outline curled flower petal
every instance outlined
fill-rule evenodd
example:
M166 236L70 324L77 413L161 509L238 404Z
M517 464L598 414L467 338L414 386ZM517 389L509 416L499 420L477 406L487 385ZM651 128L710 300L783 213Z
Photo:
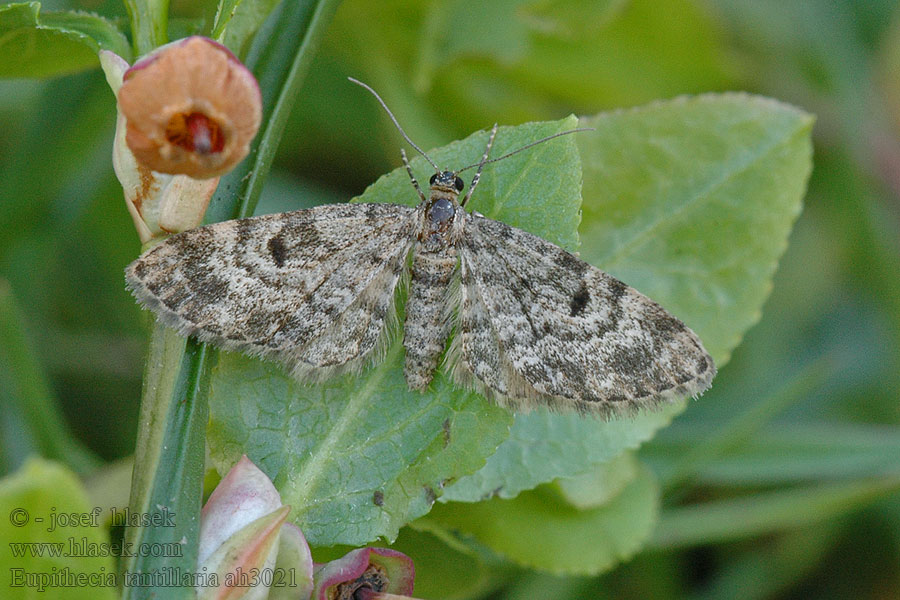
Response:
M201 511L200 536L197 561L201 564L230 537L248 524L279 509L283 505L280 496L269 478L244 455L220 482Z
M198 600L307 600L313 589L313 564L309 547L300 529L286 521L291 507L282 505L280 497L269 478L244 455L220 482L201 511L197 571L207 575L196 589Z
M211 575L207 578L218 585L197 587L198 600L221 600L242 598L244 600L266 600L271 583L267 576L260 578L260 574L273 572L279 548L278 544L282 526L290 510L290 506L283 506L278 510L254 520L237 531L199 566L199 570L208 571Z
M277 559L271 588L269 593L268 600L308 600L313 590L313 563L309 547L300 529L289 522L285 522L282 526Z
M212 178L226 173L245 157L261 122L261 97L258 85L249 70L223 46L207 38L194 36L168 44L140 60L124 74L124 80L118 94L118 101L127 123L126 142L139 163L156 172L187 175L197 179Z
M412 560L404 554L394 550L381 548L360 548L350 552L341 558L316 567L313 600L339 600L350 599L364 590L379 593L411 595L413 590L414 569Z

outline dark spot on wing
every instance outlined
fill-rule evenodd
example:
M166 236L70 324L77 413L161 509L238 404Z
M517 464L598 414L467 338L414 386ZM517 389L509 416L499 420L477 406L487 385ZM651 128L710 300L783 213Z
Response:
M619 300L624 295L628 288L628 286L614 277L609 277L607 282L609 288L611 301L617 304Z
M581 286L572 298L570 305L570 316L574 317L580 315L584 310L590 299L590 295L584 282L582 282Z
M202 286L197 289L198 296L200 296L209 304L218 302L227 294L229 287L229 281L220 277L211 275L202 282Z
M634 345L623 346L617 349L612 355L610 362L614 371L620 374L629 376L630 379L635 375L644 374L649 367L654 363L650 349L643 344L632 344Z
M287 249L280 233L269 239L267 246L273 260L278 267L282 267L286 261Z
M626 293L628 286L613 277L604 274L603 283L606 283L607 292L600 297L599 302L603 303L607 303L611 306L607 320L599 322L595 335L599 336L603 336L612 331L616 331L623 316L623 310L621 299Z
M561 268L572 273L579 275L585 272L589 265L568 252L560 249L555 260L556 264Z
M675 380L677 384L682 384L686 383L692 379L693 379L693 375L688 373L684 372L677 375Z
M443 442L445 448L450 444L451 438L451 423L449 418L444 420L442 424Z
M702 373L706 372L709 367L709 362L705 356L701 356L698 360L697 365L697 372Z
M385 262L385 257L380 249L376 249L369 253L369 261L370 265L374 268L381 267Z
M307 223L302 229L298 229L298 235L301 235L302 243L312 248L321 247L324 241L315 222Z
M235 221L235 228L238 247L240 247L251 241L255 233L253 221L251 218L243 218Z
M380 507L383 506L384 500L384 495L382 491L376 490L373 494L373 504Z
M685 330L684 324L676 318L669 315L660 309L661 314L657 315L648 322L646 326L658 338L665 342L671 342L677 333Z
M497 228L496 234L500 239L505 240L510 240L513 236L513 232L512 228L503 224L504 226Z

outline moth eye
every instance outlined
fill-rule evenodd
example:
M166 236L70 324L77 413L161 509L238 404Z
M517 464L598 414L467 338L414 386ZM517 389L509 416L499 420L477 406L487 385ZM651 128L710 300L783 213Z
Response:
M435 182L438 176L438 174L436 173L430 177L429 182L430 185L434 185Z
M464 183L462 179L460 177L456 177L455 180L455 187L457 191L461 191L464 187Z

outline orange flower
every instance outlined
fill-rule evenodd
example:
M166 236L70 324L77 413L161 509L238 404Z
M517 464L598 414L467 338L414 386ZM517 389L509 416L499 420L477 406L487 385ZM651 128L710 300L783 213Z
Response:
M118 104L127 122L126 142L139 163L156 172L187 175L199 179L212 178L228 172L248 154L250 142L259 128L261 117L261 95L255 79L246 67L223 46L207 38L194 36L166 45L139 61L125 73L123 84L118 94Z
M127 207L134 221L141 242L145 244L168 233L175 233L194 228L200 224L219 181L218 177L200 180L182 174L176 175L155 172L138 162L126 142L126 120L120 108L117 112L116 131L113 147L113 166L117 177L122 185ZM100 50L99 59L113 93L117 94L122 85L124 73L129 69L128 62L108 50Z

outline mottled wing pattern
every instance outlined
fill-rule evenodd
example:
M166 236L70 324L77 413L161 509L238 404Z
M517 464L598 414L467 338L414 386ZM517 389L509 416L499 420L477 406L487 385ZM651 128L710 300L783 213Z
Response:
M516 228L473 213L467 220L463 237L459 244L461 300L456 338L451 353L454 377L462 383L471 384L499 402L519 409L537 405L561 405L578 410L609 415L633 412L635 408L653 407L664 401L701 393L709 386L716 368L696 335L663 308L628 286L551 243Z
M172 236L137 259L126 270L127 283L139 301L180 332L223 347L281 361L290 367L295 376L318 378L360 367L386 345L386 320L395 317L394 292L404 268L413 239L415 208L388 204L338 204L293 212L218 223Z

